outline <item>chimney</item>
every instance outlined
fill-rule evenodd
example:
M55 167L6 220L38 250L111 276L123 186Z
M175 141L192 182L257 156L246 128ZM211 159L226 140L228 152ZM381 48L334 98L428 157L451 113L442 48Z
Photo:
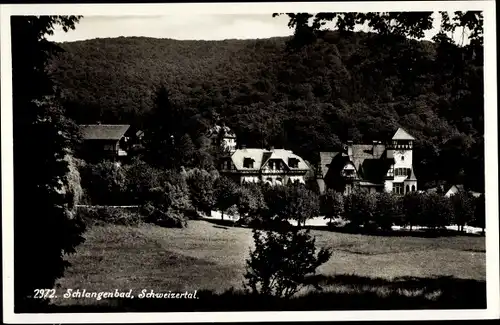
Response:
M246 144L241 144L241 149L246 149Z
M348 140L347 143L347 152L348 156L352 156L352 148L353 142L352 140Z

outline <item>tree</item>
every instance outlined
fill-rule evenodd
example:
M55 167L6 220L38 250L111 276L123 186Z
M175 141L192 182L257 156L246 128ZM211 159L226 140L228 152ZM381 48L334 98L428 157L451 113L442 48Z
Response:
M159 169L155 168L143 161L138 159L135 159L128 165L123 166L126 182L126 189L130 198L137 204L142 205L148 200L151 189L161 187L164 176Z
M150 163L166 168L171 168L176 164L174 151L175 153L176 136L175 131L179 128L174 124L182 122L175 119L178 117L176 108L171 101L170 94L166 86L162 84L156 89L154 100L154 107L145 122L145 132L144 139L146 154Z
M411 232L414 225L422 225L424 219L423 215L425 211L424 212L425 195L414 192L410 192L405 194L402 200L403 208L401 223L402 226L410 226L410 230Z
M259 185L255 184L245 184L239 188L238 202L237 206L240 216L245 222L250 223L257 220L264 221L262 218L265 214L267 208L264 197Z
M332 223L332 219L338 217L342 215L344 211L344 196L339 192L329 189L328 189L325 194L321 196L321 201L322 207L321 212L325 214L325 218L329 218Z
M216 179L213 175L206 171L201 169L195 168L187 171L187 183L189 187L190 191L191 199L195 208L205 213L210 214L211 210L215 203L215 185Z
M453 217L453 208L450 199L441 195L434 193L432 193L425 196L424 203L423 223L422 225L432 229L443 228L449 224Z
M230 208L237 204L239 195L238 186L230 179L224 176L220 176L216 181L214 186L215 188L215 204L217 208L221 211L221 219L224 220L224 213Z
M353 227L358 228L362 226L368 226L372 220L375 209L376 203L375 196L371 194L363 192L358 190L348 195L344 201L344 209L346 218L349 222L349 225Z
M425 32L432 29L434 20L432 16L434 12L366 12L368 13L354 12L345 13L339 12L331 12L327 13L318 13L314 15L307 13L287 13L290 19L288 25L291 28L295 28L294 40L293 45L303 45L312 42L325 35L324 27L326 23L334 21L335 26L340 32L353 31L356 26L361 26L366 23L373 31L383 35L394 35L419 39L424 38ZM451 18L448 12L439 12L441 20L441 34L445 35L449 33L453 34L457 29L462 31L463 36L467 29L470 31L469 35L470 45L475 47L482 46L483 42L483 13L480 11L474 11L462 12L456 11ZM283 15L280 13L274 13L273 17Z
M180 139L178 144L176 145L175 150L176 154L175 155L175 165L182 166L188 168L194 166L196 159L197 151L195 146L189 134L184 134Z
M478 227L482 227L482 232L484 235L485 229L485 221L486 217L485 208L486 210L485 201L485 195L481 194L475 201L474 217L473 224Z
M453 210L453 222L457 225L458 231L463 231L464 226L472 221L474 217L475 201L473 196L468 192L460 191L450 197Z
M317 268L321 265L328 261L331 256L331 251L323 248L316 254L315 238L310 235L308 230L300 230L297 228L293 230L282 232L253 230L253 235L255 247L246 263L247 267L245 287L250 293L283 298L289 298L296 294L304 284L305 277L311 274L315 274Z
M400 214L400 209L398 197L392 193L382 192L376 194L376 198L375 209L373 214L374 218L373 218L375 225L384 230L391 230L393 225L396 223Z
M68 188L69 163L65 158L74 145L77 134L73 125L64 115L64 110L58 103L59 95L47 73L47 64L50 57L62 49L45 39L46 35L52 33L56 25L62 26L64 31L74 28L81 17L73 16L11 16L11 26L13 89L13 109L14 196L14 300L15 312L31 312L43 301L33 298L35 289L52 288L56 279L62 276L68 264L63 258L63 253L74 253L74 247L83 241L81 234L84 228L77 218L73 217L67 207L73 199L63 188ZM45 239L29 245L42 234Z
M305 226L306 220L319 216L319 200L318 195L301 184L295 185L286 187L285 196L285 203L280 213L282 220L296 220L298 226Z

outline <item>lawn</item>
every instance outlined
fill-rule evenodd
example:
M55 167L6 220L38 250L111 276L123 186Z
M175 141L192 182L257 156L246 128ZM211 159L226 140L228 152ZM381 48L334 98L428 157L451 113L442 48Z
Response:
M57 284L57 293L63 293L68 288L91 291L130 290L137 292L144 289L166 292L171 291L210 290L219 294L231 288L242 288L245 261L252 246L251 229L221 226L205 221L189 221L188 227L184 229L163 228L147 224L136 227L111 225L91 227L85 234L86 241L77 248L76 253L67 257L71 265ZM380 293L387 289L388 284L397 282L400 277L426 278L447 277L485 281L485 237L457 236L433 238L357 235L318 230L313 230L318 246L331 247L333 251L331 259L319 269L322 279L322 287L328 292L347 292L354 286L345 284L354 279L376 279ZM52 302L57 305L67 305L106 304L106 300L57 298ZM426 294L439 294L439 289ZM336 280L343 278L344 284Z

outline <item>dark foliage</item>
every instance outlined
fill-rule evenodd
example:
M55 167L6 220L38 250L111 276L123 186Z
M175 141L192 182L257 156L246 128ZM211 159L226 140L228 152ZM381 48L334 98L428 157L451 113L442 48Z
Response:
M245 287L248 292L255 295L270 296L282 298L290 298L294 295L303 287L306 276L315 274L318 267L327 262L331 255L331 251L322 248L316 255L315 238L310 235L308 230L302 230L294 229L294 230L278 232L253 230L253 237L255 245L255 249L250 253L250 257L247 261L247 271L245 274Z
M51 56L62 49L44 39L46 35L51 33L56 25L62 26L64 30L73 29L78 20L76 16L11 16L13 109L14 195L14 300L15 312L25 312L44 302L39 299L33 299L34 289L52 288L56 279L62 276L68 263L63 260L63 253L74 253L74 247L83 241L81 234L84 228L83 223L70 213L67 208L74 200L62 190L69 187L66 176L70 171L68 161L63 158L70 153L77 139L77 133L71 121L64 116L64 110L59 104L54 85L46 72L47 64Z
M470 48L458 46L443 39L436 43L406 39L395 32L377 34L349 32L347 27L344 31L324 32L314 41L291 51L286 50L287 37L262 40L196 41L178 41L167 39L130 38L102 39L61 44L67 51L54 60L50 71L64 90L65 103L74 118L83 123L98 120L111 123L126 122L141 127L162 124L171 136L174 132L176 144L186 132L198 148L197 140L219 117L237 133L239 143L252 147L281 146L291 149L314 164L320 151L337 150L345 140L366 141L387 139L399 125L415 136L415 171L422 189L439 179L450 181L460 177L472 188L482 192L484 184L483 103L483 65L480 44L474 47L474 55L470 56ZM168 98L169 116L176 116L174 126L170 117L150 119L150 115L158 106L157 94L153 93L159 84L164 84L163 98ZM419 28L427 24L426 18L402 15L388 18L407 21L414 28L400 31L406 35L419 34ZM209 150L195 157L193 165L210 164ZM187 150L186 164L192 164L191 151ZM187 149L192 147L186 137L184 143ZM382 19L378 28L384 29Z

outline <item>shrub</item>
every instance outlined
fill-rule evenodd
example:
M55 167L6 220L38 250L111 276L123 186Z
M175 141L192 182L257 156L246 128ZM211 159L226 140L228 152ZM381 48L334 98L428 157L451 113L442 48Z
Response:
M157 208L154 204L147 204L141 207L141 213L144 217L146 222L150 222L163 227L183 228L187 226L187 221L184 215L178 211L172 208L168 208L165 210Z
M79 207L77 211L79 216L84 220L85 224L89 226L96 225L106 224L129 225L137 225L143 222L144 218L141 214L138 208L105 207L104 207Z
M110 161L106 161L96 164L86 164L82 169L82 186L85 190L93 204L104 205L120 205L126 203L126 180L123 168L119 166L115 163Z
M247 261L247 271L245 275L245 290L254 294L284 298L289 298L299 291L303 285L306 276L315 274L317 268L328 260L331 256L331 251L322 248L316 255L315 238L310 235L308 230L299 230L297 229L283 232L253 230L253 236L255 244L255 249L251 252L250 257Z
M147 201L150 190L154 188L159 187L164 183L165 173L158 169L153 167L142 160L134 159L131 163L123 167L123 169L126 179L126 189L128 196L133 203L141 205Z

